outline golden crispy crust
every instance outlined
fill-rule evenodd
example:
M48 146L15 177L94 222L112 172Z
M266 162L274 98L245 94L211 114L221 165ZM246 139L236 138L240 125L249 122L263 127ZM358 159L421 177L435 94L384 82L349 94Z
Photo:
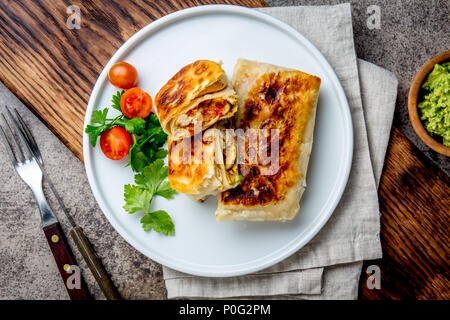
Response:
M232 168L226 169L224 156L225 148L224 124L230 122L228 119L220 122L214 127L194 136L179 140L173 140L169 137L169 159L168 163L169 171L169 182L172 188L180 192L195 195L195 199L201 199L210 194L217 194L217 192L226 190L235 186L237 179L237 167L234 160Z
M284 220L294 218L299 208L298 203L303 192L305 175L311 147L315 115L315 110L320 84L320 78L295 70L288 70L271 65L244 60L240 60L235 68L235 72L232 83L239 96L238 126L244 130L251 129L279 129L279 170L269 175L262 175L261 171L268 167L258 164L239 164L239 172L245 179L235 188L223 192L219 197L219 207L216 213L217 220Z
M237 100L236 95L233 89L228 87L223 90L209 94L203 95L193 100L190 104L185 106L177 115L172 117L165 122L164 127L165 132L171 136L174 141L185 137L189 137L196 133L194 129L196 123L201 125L201 130L204 130L210 127L216 123L222 118L229 118L233 116L237 110ZM227 103L222 109L216 105L217 103ZM205 105L209 107L204 108ZM219 111L225 111L222 113Z
M213 159L214 157L214 150L213 139L203 138L201 134L194 137L191 137L180 140L173 140L169 138L168 142L169 146L169 160L168 164L169 168L169 182L172 188L182 193L196 194L199 188L199 186L208 176L213 177L214 165ZM194 154L194 142L196 138L201 139L202 149L202 154Z
M170 119L175 117L189 105L191 101L200 96L209 93L219 91L226 87L227 82L225 73L220 64L209 60L198 60L185 66L172 77L160 90L155 97L155 105L159 118L164 129L166 124Z

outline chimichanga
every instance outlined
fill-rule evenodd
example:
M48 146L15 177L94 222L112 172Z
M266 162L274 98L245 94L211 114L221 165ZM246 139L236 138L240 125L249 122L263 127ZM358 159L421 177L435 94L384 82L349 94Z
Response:
M234 90L229 87L226 75L220 64L209 60L198 60L184 67L178 72L160 89L155 98L155 105L163 130L174 140L191 136L210 127L219 121L233 116L237 109L237 99Z
M223 120L214 127L194 136L178 140L172 140L169 136L169 160L168 164L169 170L169 182L171 187L179 192L188 194L192 200L202 200L208 195L217 194L218 192L226 190L236 186L239 181L238 170L236 163L236 142L233 134L233 130L225 130L224 122L229 122L232 120Z
M239 59L235 67L232 80L232 84L238 95L239 103L237 118L237 126L247 133L249 129L256 129L258 140L258 148L261 147L261 138L267 138L262 132L273 132L269 129L274 129L276 134L277 149L270 149L273 154L278 148L276 169L268 170L269 164L259 161L251 163L249 159L250 150L246 144L243 149L244 163L239 162L239 172L243 177L242 181L237 187L218 194L219 202L216 214L217 221L234 220L278 220L283 221L293 219L299 210L299 202L306 185L305 181L308 163L312 146L317 101L321 79L317 77L295 70L289 70L269 64ZM269 134L271 143L275 137Z

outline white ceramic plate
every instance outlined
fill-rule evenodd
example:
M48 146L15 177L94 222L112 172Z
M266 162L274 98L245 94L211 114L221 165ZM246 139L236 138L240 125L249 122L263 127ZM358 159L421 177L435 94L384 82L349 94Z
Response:
M133 173L129 167L125 167L129 157L120 161L111 161L105 157L99 147L91 148L87 134L83 136L83 150L87 175L94 195L100 207L114 228L135 248L153 260L177 270L196 275L218 277L241 275L257 271L270 266L288 257L302 247L319 231L329 218L340 199L347 181L351 165L353 146L352 122L345 94L333 70L318 50L306 39L290 26L270 16L251 9L235 6L213 5L182 10L166 16L150 24L131 37L114 55L105 67L93 90L86 113L85 126L90 123L92 110L110 107L111 96L118 90L108 82L107 73L111 66L118 61L127 61L137 68L139 75L139 86L153 97L167 80L183 66L198 59L222 60L225 71L231 77L236 59L240 57L297 69L321 77L322 81L320 92L314 138L314 144L307 177L308 186L301 201L301 211L294 220L285 223L277 222L216 222L214 214L218 200L211 196L205 203L193 203L186 195L178 194L172 201L156 196L151 208L165 210L171 215L176 227L176 235L171 237L143 231L139 221L142 214L129 215L123 209L123 185L133 182Z

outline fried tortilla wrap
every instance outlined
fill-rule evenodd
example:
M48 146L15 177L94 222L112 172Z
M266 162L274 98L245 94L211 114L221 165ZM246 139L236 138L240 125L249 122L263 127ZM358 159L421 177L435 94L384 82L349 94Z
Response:
M224 71L219 63L207 60L198 60L184 67L178 72L160 89L155 98L155 105L163 130L174 140L191 136L210 127L219 121L233 116L237 109L237 99L234 90L228 86L227 78Z
M221 124L226 121L230 120L224 120L214 127L192 137L185 138L180 140L173 140L169 137L169 182L171 187L179 192L189 194L191 199L199 201L203 200L208 195L215 195L219 192L235 187L239 181L238 170L236 163L236 141L232 130L226 130Z
M275 149L272 144L267 148L271 154L271 159L278 159L275 168L272 163L262 163L259 158L253 163L249 159L250 149L246 143L244 148L238 143L238 149L243 149L244 163L238 162L239 172L243 179L239 185L218 195L219 201L216 217L217 221L234 220L278 220L283 221L293 219L299 211L300 207L299 203L306 186L305 179L312 146L316 109L321 79L315 76L294 70L290 70L269 64L239 59L235 67L232 82L238 96L237 126L247 133L249 129L255 129L258 140L257 148L261 148L262 137L277 142Z

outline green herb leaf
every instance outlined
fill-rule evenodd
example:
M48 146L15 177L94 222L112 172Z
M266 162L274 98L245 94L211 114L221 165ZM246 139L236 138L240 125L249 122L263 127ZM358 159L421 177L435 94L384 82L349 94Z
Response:
M117 91L115 95L112 96L112 106L113 108L118 110L118 111L122 112L120 106L120 100L122 96L125 91L123 90L121 91Z
M103 127L99 127L90 125L88 125L85 130L86 133L90 135L89 136L90 142L93 147L95 147L98 137L103 131Z
M158 159L164 159L168 154L168 150L164 149L159 149L155 154L155 158Z
M149 117L147 118L148 122L148 125L153 127L154 126L161 127L160 122L156 114L154 113L150 113Z
M85 132L90 135L89 136L90 142L93 147L95 147L98 137L105 131L111 128L112 124L106 124L106 121L108 112L108 108L106 108L102 110L96 110L92 112L91 121L91 123L96 124L100 124L99 126L87 125Z
M164 145L167 140L167 136L164 132L161 127L157 126L150 125L142 134L140 137L135 139L136 143L130 149L130 157L129 164L134 172L142 172L143 168L152 163L158 159L163 159L168 154L167 150L159 149ZM149 120L152 117L147 117L147 125Z
M166 235L174 235L174 225L169 214L161 210L153 212L149 212L150 205L154 196L159 195L167 199L172 199L176 191L172 189L166 179L168 175L168 167L164 165L164 161L159 159L142 169L142 173L135 175L135 185L125 185L124 192L125 204L123 208L129 213L134 213L139 211L143 211L147 214L141 220L144 230L148 231L152 229Z
M130 119L126 117L122 117L124 118L117 119L114 123L120 126L121 126L127 131L132 134L134 133L135 134L140 135L144 133L145 129L146 121L143 119L138 117L131 119Z
M150 159L148 158L141 148L136 142L135 144L134 144L130 147L129 154L129 161L128 165L130 165L133 171L136 172L142 172L145 167L150 163L151 163Z
M159 195L167 199L171 199L174 198L174 194L178 193L173 189L170 186L169 182L167 181L163 181L159 186L155 194Z
M104 125L106 121L108 112L108 108L106 108L102 110L96 110L92 112L91 121L91 123Z
M142 136L139 142L141 146L142 145L147 142L155 145L155 149L160 147L166 142L167 138L167 134L163 131L161 127L158 127L154 126L149 128L148 128Z
M152 212L148 213L140 220L145 231L148 231L152 229L157 232L163 233L165 235L175 235L175 229L174 224L170 216L167 212L162 210Z
M153 196L151 192L140 187L135 185L130 185L128 184L124 186L124 194L125 204L123 208L129 213L131 214L142 210L147 212Z
M158 159L148 166L143 169L141 174L135 175L135 183L141 187L149 190L154 195L158 189L158 188L162 181L168 177L168 167L164 165L164 160Z

